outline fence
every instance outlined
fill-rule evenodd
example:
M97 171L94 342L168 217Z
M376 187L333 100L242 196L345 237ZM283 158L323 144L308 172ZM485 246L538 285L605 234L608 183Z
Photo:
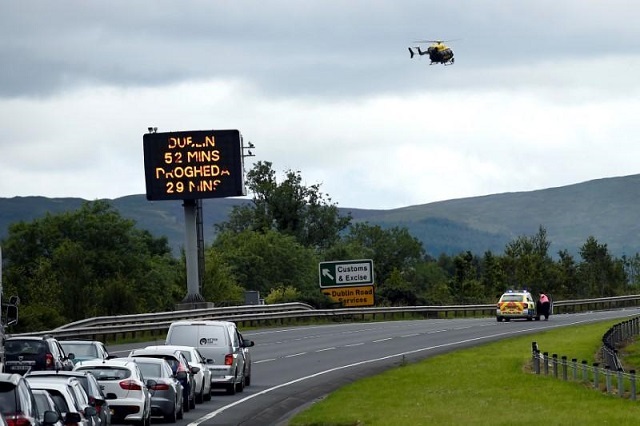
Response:
M603 391L609 394L616 394L621 397L636 400L637 396L637 379L635 369L626 373L618 356L618 349L640 334L640 317L636 317L629 320L616 324L603 335L601 353L602 363L595 362L590 365L584 359L579 363L575 357L569 361L567 356L559 357L556 353L549 356L549 352L541 352L538 347L537 342L532 342L532 367L535 374L551 375L556 378L566 381L570 380L591 385L594 389Z

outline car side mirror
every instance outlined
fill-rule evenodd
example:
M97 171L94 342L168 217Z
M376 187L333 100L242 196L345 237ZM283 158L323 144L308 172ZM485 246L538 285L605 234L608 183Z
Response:
M64 423L66 424L77 423L81 423L82 419L80 413L74 412L67 412L64 418Z
M114 393L108 393L105 395L105 399L110 400L112 400L117 399L117 395Z
M146 387L150 389L156 386L157 385L157 381L152 379L148 379L146 382Z
M67 358L70 360L74 360L75 358L75 354L73 353L69 353L68 355L67 353Z
M197 374L200 370L200 368L196 366L192 366L191 365L190 370L192 374Z
M48 410L44 412L43 421L44 425L52 425L56 423L60 420L60 416L56 411Z
M242 348L243 347L253 347L254 345L254 341L250 340L243 340Z

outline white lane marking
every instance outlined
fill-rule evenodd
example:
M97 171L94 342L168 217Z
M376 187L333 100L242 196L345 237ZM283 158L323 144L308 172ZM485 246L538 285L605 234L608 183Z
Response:
M302 352L300 353L293 354L289 355L287 355L283 358L290 358L299 356L304 355L308 352Z
M343 346L345 347L354 347L364 345L364 342L359 342L361 343L349 344Z
M387 341L392 339L390 336L389 338L385 338L372 341L373 343L377 343Z
M278 359L276 358L272 358L270 359L266 359L262 360L252 361L253 364L257 364L261 363L268 362L276 361Z
M420 335L419 333L416 333L412 334L402 335L401 337L405 338L410 337L415 337Z
M211 412L196 420L186 426L198 426L202 423L213 418L228 409L257 397L287 386L337 371L353 367L381 361L396 357L400 357L441 348L454 346L466 343L480 341L488 339L507 335L512 336L533 331L544 331L550 329L594 322L589 319L585 319L565 324L560 324L549 326L542 330L538 327L534 327L522 330L516 333L505 332L453 342L406 351L378 358L370 359L325 370L280 384L248 396ZM630 314L627 316L632 316L636 314Z
M335 350L337 348L335 347L330 347L328 348L321 349L314 351L317 352L322 352L331 350Z

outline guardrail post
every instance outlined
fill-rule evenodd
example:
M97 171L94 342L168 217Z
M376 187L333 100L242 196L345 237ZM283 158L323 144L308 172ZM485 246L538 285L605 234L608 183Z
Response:
M588 373L587 362L586 360L582 360L582 378L584 382L587 382L588 380Z
M573 381L577 381L577 358L573 358L572 361L573 379Z
M605 371L605 380L606 392L607 394L611 393L611 370L609 366L607 365L604 367Z
M539 375L540 373L540 363L539 352L540 354L538 347L537 342L532 342L532 360L534 373Z
M597 363L593 363L594 375L594 387L595 389L599 389L599 363L595 362Z
M562 376L564 381L566 381L568 380L567 367L567 356L563 356L561 357L562 369Z
M636 399L636 377L635 370L630 370L629 374L630 374L631 385L630 394L630 398L635 401Z
M558 378L558 356L557 354L553 354L552 356L552 360L553 374L555 378Z
M545 375L549 375L549 354L548 352L544 352L543 355L543 361L544 373Z
M623 398L624 392L624 379L623 370L622 368L618 368L617 372L618 386L618 395Z

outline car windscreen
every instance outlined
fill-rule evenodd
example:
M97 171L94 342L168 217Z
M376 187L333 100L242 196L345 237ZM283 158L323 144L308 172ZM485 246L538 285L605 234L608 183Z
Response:
M98 354L95 346L88 344L75 344L65 343L61 342L62 347L67 354L72 353L77 357L80 356L84 356L97 358Z
M161 365L157 363L150 363L138 362L137 364L141 371L144 378L148 379L149 378L157 378L161 377Z
M5 351L6 355L33 355L44 354L47 350L47 346L44 341L34 340L9 340L5 342Z
M52 390L47 390L49 393L57 408L59 412L64 413L66 413L70 411L69 407L65 398L62 394L62 393L56 390L50 389Z
M18 404L16 398L16 390L14 385L10 383L4 382L0 382L0 413L5 414L20 412L21 408L17 406Z
M113 367L101 366L89 366L77 368L82 371L87 371L91 373L97 380L101 381L120 380L128 378L131 376L131 371L126 368Z
M501 301L504 302L520 302L523 300L523 296L521 295L503 295Z

